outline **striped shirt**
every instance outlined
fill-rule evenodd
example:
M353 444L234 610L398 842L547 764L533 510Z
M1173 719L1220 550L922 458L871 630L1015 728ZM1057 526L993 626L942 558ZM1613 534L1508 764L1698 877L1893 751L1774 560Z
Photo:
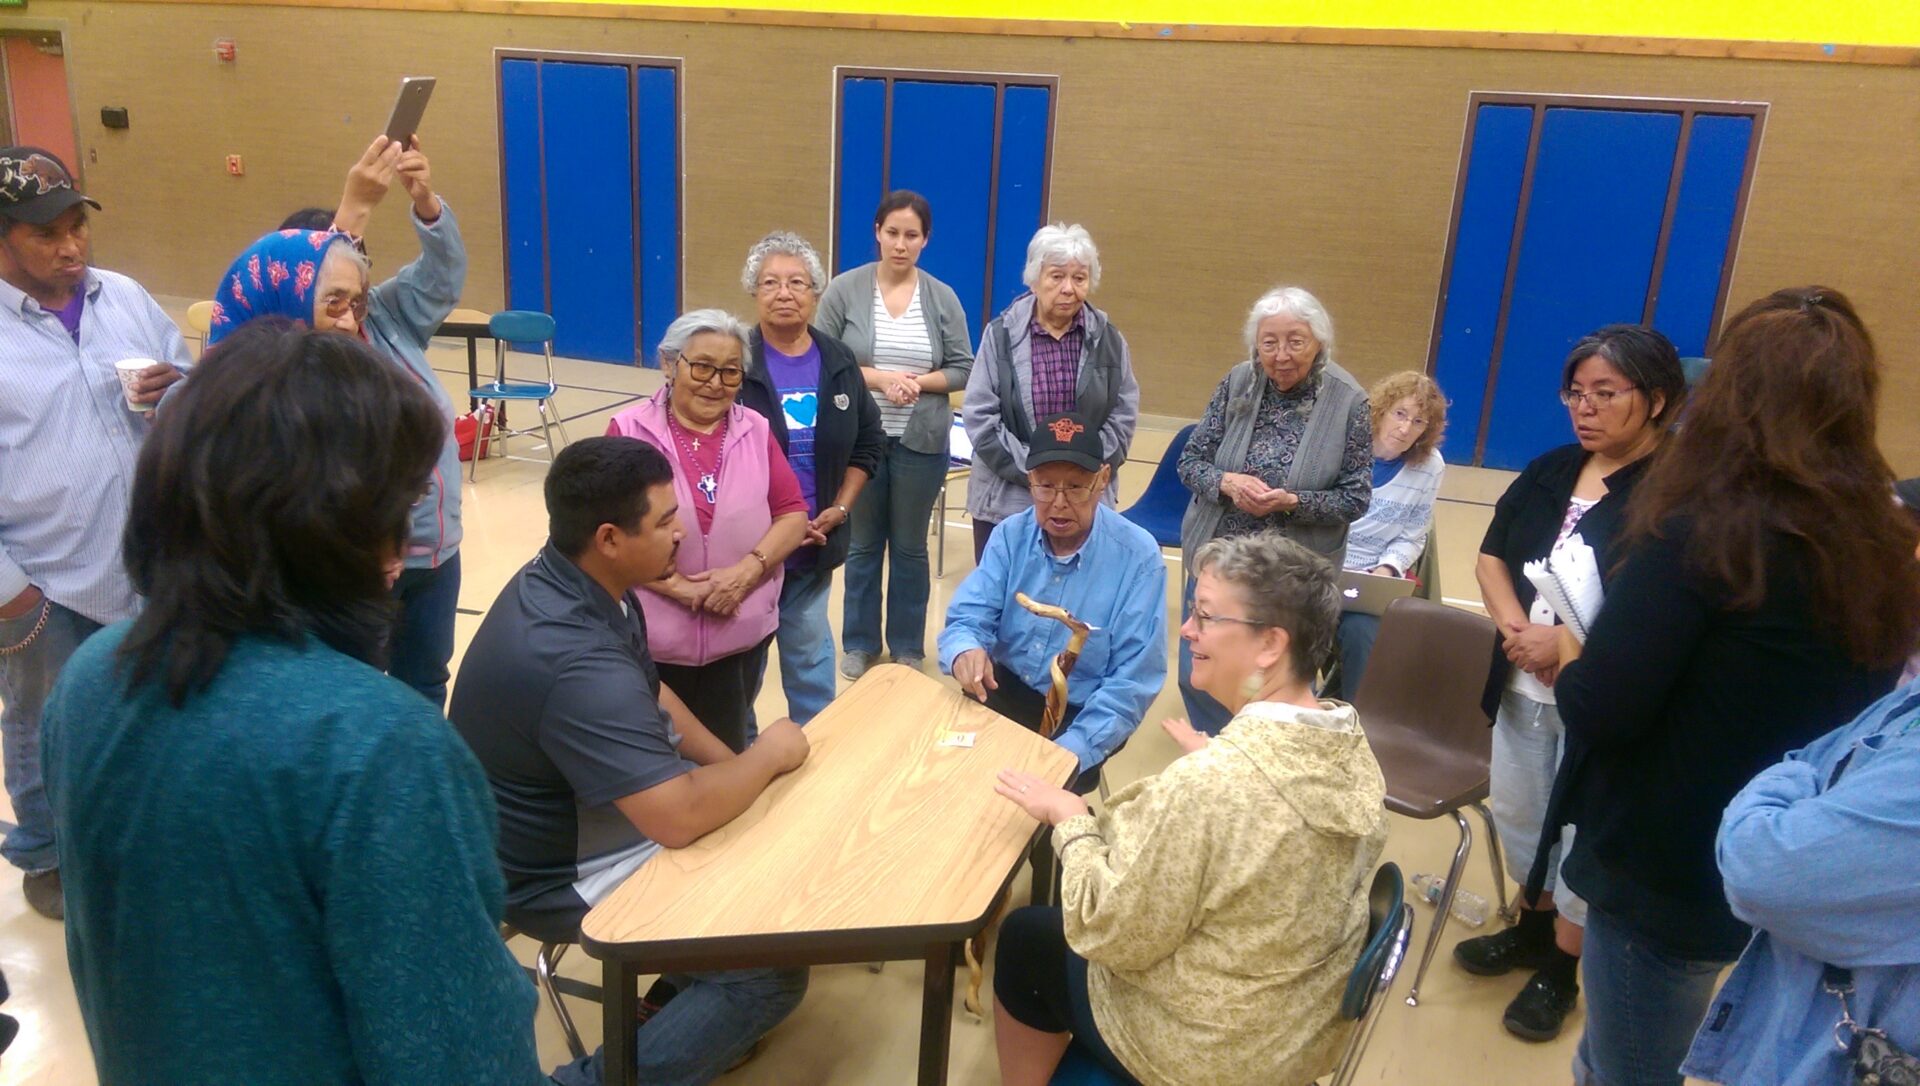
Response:
M1065 333L1057 339L1046 330L1037 316L1033 319L1030 339L1031 371L1031 391L1034 425L1051 416L1075 411L1077 406L1077 383L1086 327L1085 310L1083 306Z
M917 276L916 285L907 310L897 319L887 311L882 290L873 291L873 366L881 370L919 375L933 370L932 346L922 308ZM887 436L897 438L903 435L916 403L895 406L882 392L871 393L881 411L883 427Z
M110 623L132 616L138 604L121 559L121 536L127 517L136 456L152 415L129 410L113 365L133 357L167 361L186 371L192 364L178 327L137 282L110 271L89 268L83 288L86 296L77 344L58 318L12 285L0 281L0 463L4 463L5 485L0 487L0 604L12 599L30 585L38 586L50 599L97 622Z

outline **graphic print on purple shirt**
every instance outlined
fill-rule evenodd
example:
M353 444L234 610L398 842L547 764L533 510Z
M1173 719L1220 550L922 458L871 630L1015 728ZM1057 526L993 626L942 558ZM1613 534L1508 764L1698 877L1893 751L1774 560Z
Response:
M814 458L815 431L819 407L819 390L822 360L818 344L810 342L806 352L797 356L786 355L769 344L765 344L765 360L779 399L788 435L787 456L807 501L809 517L817 515L820 507L816 491L816 474Z
M80 326L86 298L86 291L84 285L75 289L74 296L67 305L52 311L61 322L77 345L80 338Z

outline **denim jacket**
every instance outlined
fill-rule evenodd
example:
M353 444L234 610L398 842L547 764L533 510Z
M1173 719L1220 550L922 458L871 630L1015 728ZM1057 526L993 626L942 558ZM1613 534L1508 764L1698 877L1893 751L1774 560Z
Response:
M1920 1050L1920 877L1920 683L1896 689L1853 720L1759 774L1728 806L1716 841L1717 857L1731 908L1757 931L1711 1008L1681 1070L1709 1083L1820 1086L1850 1081L1846 1061L1834 1038L1841 1004L1821 986L1824 963L1851 969L1855 990L1848 1003L1856 1022L1882 1030L1906 1052Z

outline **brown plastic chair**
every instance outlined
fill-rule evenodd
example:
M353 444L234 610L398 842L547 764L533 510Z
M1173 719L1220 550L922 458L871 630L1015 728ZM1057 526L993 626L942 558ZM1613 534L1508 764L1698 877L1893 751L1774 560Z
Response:
M1471 848L1472 834L1462 808L1474 808L1486 826L1500 917L1511 920L1501 853L1491 814L1483 803L1489 793L1490 721L1480 705L1497 637L1495 625L1483 615L1412 597L1393 601L1385 614L1377 640L1353 703L1386 782L1386 806L1390 811L1423 821L1452 815L1461 835L1406 1003L1417 1007L1420 986L1440 941Z

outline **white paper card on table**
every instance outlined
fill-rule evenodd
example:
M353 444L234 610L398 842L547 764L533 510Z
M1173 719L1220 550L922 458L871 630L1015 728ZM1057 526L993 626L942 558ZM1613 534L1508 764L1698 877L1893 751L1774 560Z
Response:
M949 449L950 460L959 463L970 463L973 458L973 445L958 413L955 412L950 430Z
M938 741L937 745L948 747L971 748L976 744L977 732L946 732Z
M1584 644L1604 601L1604 591L1595 553L1576 532L1553 548L1546 558L1525 563L1522 570L1562 623L1569 627L1578 641Z

